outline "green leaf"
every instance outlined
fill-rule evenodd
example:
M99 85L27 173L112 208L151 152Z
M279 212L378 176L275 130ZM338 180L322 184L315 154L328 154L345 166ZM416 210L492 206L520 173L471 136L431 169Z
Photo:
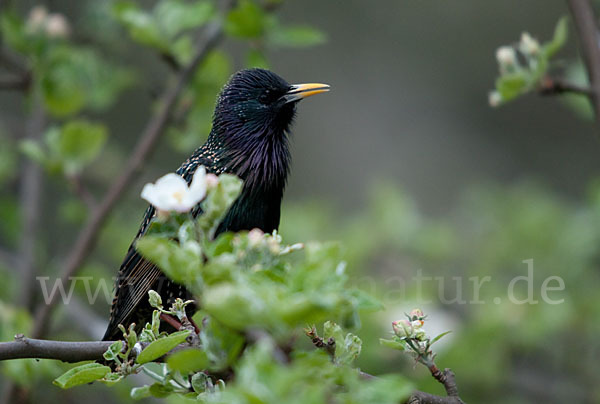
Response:
M343 350L341 355L336 354L336 358L338 361L338 363L347 364L351 364L360 354L362 347L362 341L359 337L353 334L348 333L343 341ZM336 350L337 352L337 347L340 343L336 343Z
M527 90L528 86L528 81L526 77L524 71L519 73L509 74L498 77L496 83L496 87L497 91L501 94L503 101L507 101L511 100L515 98L519 95Z
M29 158L35 162L42 165L47 161L47 157L39 143L30 139L26 139L21 142L20 147L21 151Z
M139 354L135 361L139 364L143 364L159 358L167 353L178 345L184 342L188 336L190 332L189 330L185 330L176 332L165 337L152 342Z
M225 25L225 32L230 36L242 38L257 38L262 36L265 28L266 18L262 9L251 0L241 0L236 8L229 12L226 18Z
M552 40L544 44L542 48L542 52L546 59L551 58L555 54L563 47L566 42L568 35L568 16L562 16L557 23Z
M268 42L275 46L290 47L308 47L318 45L323 43L327 40L325 34L317 29L306 25L296 25L292 26L276 26L271 30L269 31Z
M103 125L97 124L82 120L76 120L69 122L62 127L57 147L61 157L64 159L65 171L71 174L81 170L87 164L93 161L98 155L102 149L107 139L107 130Z
M110 367L95 363L88 363L73 368L54 380L53 384L64 389L67 389L79 385L89 383L102 378L111 371Z
M199 27L208 22L214 13L214 7L210 2L206 1L184 2L180 0L164 0L159 2L153 12L155 20L162 30L169 38L173 38L182 31Z
M110 386L114 385L120 381L124 378L124 375L117 373L109 372L101 379L99 380L104 384Z
M169 43L163 36L160 31L159 27L153 16L140 8L136 3L128 1L119 1L113 6L113 11L117 20L121 22L124 26L128 28L130 36L137 42L153 47L168 53L169 49Z
M403 342L395 340L386 339L380 338L380 344L389 348L395 349L400 351L404 351L405 350L405 346Z
M172 385L165 385L158 383L154 383L154 384L150 386L149 391L152 396L159 398L163 398L167 397L172 393L174 389Z
M206 352L199 349L191 348L176 352L167 358L167 363L170 368L185 374L205 369L209 366L209 361Z
M349 364L361 353L362 342L360 338L353 334L349 333L344 336L342 328L338 324L328 321L324 325L324 339L334 338L336 343L335 356L335 362L343 364Z
M131 392L130 393L131 398L135 400L138 400L152 396L150 389L151 386L148 385L146 386L132 388Z
M451 333L451 331L447 331L438 335L432 339L431 338L430 345L432 345L446 335L450 333Z
M123 341L119 340L120 341L116 341L112 344L110 346L107 350L103 355L104 359L109 360L113 360L117 359L123 348Z
M225 215L229 208L237 198L241 190L242 182L239 178L234 175L226 174L220 174L218 186L210 190L205 200L202 202L203 214L198 217L198 222L201 228L207 232L211 239L220 223L220 219Z
M128 86L133 82L133 75L127 70L109 63L106 58L91 49L64 45L51 48L44 56L44 60L36 66L35 77L39 78L44 103L51 114L61 117L73 114L86 107L96 110L101 110L112 104L118 93Z
M143 237L136 242L136 249L147 259L158 266L162 270L172 279L177 282L191 286L200 280L200 275L199 270L202 266L202 255L200 247L196 241L189 241L182 245L173 240L163 238L159 236L151 235Z
M209 376L206 374L202 372L198 372L193 375L191 380L192 388L193 388L195 392L199 394L204 392L206 389L207 385L210 381Z

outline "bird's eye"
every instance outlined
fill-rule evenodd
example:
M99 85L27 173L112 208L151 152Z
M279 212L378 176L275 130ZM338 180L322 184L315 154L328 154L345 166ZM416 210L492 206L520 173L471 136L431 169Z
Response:
M263 104L267 104L273 101L274 96L274 92L268 89L267 88L259 97L259 101Z

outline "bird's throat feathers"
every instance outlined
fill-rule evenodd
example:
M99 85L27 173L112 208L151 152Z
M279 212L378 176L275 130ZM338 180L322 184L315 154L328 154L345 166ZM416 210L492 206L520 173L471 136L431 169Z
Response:
M283 194L289 172L290 160L288 133L288 127L249 125L234 125L230 122L226 124L215 123L208 142L216 146L215 156L223 172L234 174L244 180L244 191L251 192Z

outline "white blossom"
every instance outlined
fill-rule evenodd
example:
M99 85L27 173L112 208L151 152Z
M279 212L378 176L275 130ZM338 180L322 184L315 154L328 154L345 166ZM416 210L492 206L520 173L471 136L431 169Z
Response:
M521 41L520 39L519 47L520 51L527 55L534 55L538 53L540 49L540 43L528 33L524 32L521 36Z
M26 28L28 32L33 33L38 31L45 25L48 14L47 9L43 6L34 6L31 10L27 19L26 24Z
M501 68L505 68L510 66L514 66L516 63L516 55L515 51L512 47L508 46L503 46L498 48L496 52L496 57L499 64Z
M196 204L203 200L206 194L206 172L204 167L201 166L196 169L189 187L186 181L179 175L172 173L167 174L157 180L154 184L150 183L146 184L142 190L141 197L149 202L160 212L173 211L181 213L190 211Z
M68 22L64 15L56 13L53 13L48 16L46 23L45 29L48 36L54 38L62 38L67 37L70 33L70 27Z
M501 94L497 91L492 91L489 93L488 100L489 104L493 107L497 107L501 104L502 100L502 98Z

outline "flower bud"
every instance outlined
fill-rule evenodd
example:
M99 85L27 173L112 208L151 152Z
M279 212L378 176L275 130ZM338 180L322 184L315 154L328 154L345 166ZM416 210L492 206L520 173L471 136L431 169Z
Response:
M216 174L208 173L210 174L206 174L206 178L205 178L207 189L211 189L216 187L218 185L219 181L218 176L214 175Z
M539 42L528 33L524 32L521 36L521 41L520 39L519 47L520 51L527 55L533 55L537 54L540 50L540 46Z
M257 228L253 228L248 234L248 239L250 247L255 247L259 245L262 241L264 238L264 232Z
M419 329L415 329L415 331L413 337L418 340L423 341L427 339L427 336L425 330L424 330L421 328L420 328L422 324L417 328ZM413 324L415 323L414 321Z
M501 103L502 102L502 98L501 94L497 91L493 91L489 93L488 101L490 106L494 107L498 107Z
M408 318L409 316L409 321L411 321L413 327L415 328L419 328L423 326L424 322L425 316L422 310L417 308L418 309L414 309L409 313Z
M496 57L499 64L501 68L504 68L516 65L516 55L515 51L512 47L508 46L503 46L498 48L496 52Z
M412 337L414 332L413 326L412 325L410 321L403 319L392 322L392 327L395 334L397 336L401 338L406 337Z
M26 28L28 32L33 33L38 31L42 28L46 21L48 14L47 9L43 6L34 6L31 10L27 19L26 24Z
M45 27L47 35L52 38L64 38L68 36L70 32L70 27L68 22L64 16L60 14L53 13L48 16Z
M149 290L148 292L149 298L149 302L152 307L157 308L162 307L162 299L160 295L155 291L153 290Z

